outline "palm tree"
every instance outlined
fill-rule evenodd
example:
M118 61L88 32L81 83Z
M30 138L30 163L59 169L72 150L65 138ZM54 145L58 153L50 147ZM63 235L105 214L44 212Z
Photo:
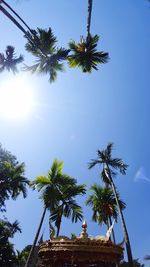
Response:
M13 244L9 241L9 239L14 237L15 233L19 231L20 233L21 231L18 221L13 222L15 223L11 223L6 219L4 220L0 219L0 266L3 267L7 266L10 267L16 262L16 259L15 252Z
M82 72L87 72L91 73L92 69L98 70L97 64L100 64L107 63L108 59L108 53L101 51L98 52L96 49L99 38L99 36L98 35L92 36L90 35L87 41L82 36L80 43L76 43L75 41L71 41L69 44L72 54L68 56L69 67L73 68L77 67L81 68Z
M60 191L61 189L60 196L60 200L58 205L54 210L54 212L52 209L52 213L50 217L50 221L55 222L55 227L56 225L57 231L56 235L57 237L59 236L60 228L63 216L67 218L71 218L72 222L76 222L79 220L81 221L83 218L82 214L82 210L81 206L79 206L75 200L76 196L82 195L85 194L86 190L85 189L85 185L77 185L76 182L75 180L72 185L69 184L64 186L62 185Z
M17 65L22 62L24 61L22 60L24 60L22 55L21 55L18 57L15 56L15 48L12 46L7 46L6 48L5 55L4 53L0 53L0 73L6 70L8 71L12 71L14 74L18 71L17 69Z
M106 52L100 51L98 52L96 48L99 40L99 36L97 35L92 36L90 33L91 20L92 8L92 0L88 0L88 8L87 27L87 34L86 38L81 37L79 43L74 42L76 41L71 41L69 44L72 54L68 56L68 59L69 67L73 68L77 67L81 68L82 72L86 72L91 73L92 69L98 70L98 69L97 65L107 63L108 59L108 53Z
M37 30L32 30L26 23L6 2L2 0L1 2L10 9L25 26L27 28L24 28L0 3L0 9L3 13L5 15L22 31L27 40L26 49L27 51L32 53L36 58L36 62L37 63L32 66L25 66L24 70L28 70L33 73L35 72L43 74L49 74L50 78L49 80L50 82L54 82L56 80L58 71L63 71L63 65L62 61L66 60L70 49L58 48L56 47L56 43L57 41L53 34L51 29L46 30L48 31L37 28Z
M1 162L0 174L0 210L2 211L6 211L5 206L5 201L11 198L14 200L22 193L23 197L26 198L27 194L27 187L29 184L29 180L25 177L24 176L24 163L19 164L21 163L15 162L14 163L7 161L3 161L5 162Z
M108 228L112 225L112 223L109 218L113 218L117 223L118 213L115 197L111 188L105 187L104 188L94 183L92 187L90 188L93 192L93 194L89 196L86 202L86 204L92 207L93 214L92 216L92 220L96 222L98 222L98 224L102 224L102 223L106 224ZM118 195L119 203L121 208L124 209L125 207L126 206L124 202L119 199L119 193Z
M36 33L30 37L32 37L32 41L28 40L27 44L25 46L26 50L36 57L36 64L35 64L31 66L26 66L25 69L30 71L33 73L37 72L38 73L45 74L49 74L50 78L49 81L52 82L56 80L58 71L62 71L64 70L62 62L67 59L68 54L70 50L67 50L63 48L57 48L56 46L57 40L53 33L51 27L47 30L42 30L44 29L37 28L37 31L34 32Z
M126 171L128 166L119 158L112 158L112 152L113 144L111 143L109 144L108 144L105 150L98 150L97 152L98 158L94 160L92 160L89 164L89 169L90 169L97 165L102 165L103 169L102 174L102 179L105 179L111 187L113 191L116 202L122 225L124 235L126 246L127 253L129 265L131 267L133 267L133 261L131 247L130 243L127 229L122 210L120 206L118 197L116 187L114 183L113 178L117 173L118 170L122 175L126 174Z
M66 188L70 189L70 193L72 189L76 184L76 179L73 178L68 175L67 175L62 172L63 168L63 161L58 160L54 160L54 161L51 168L48 173L48 176L38 176L31 184L35 189L36 187L38 191L42 191L41 197L40 197L43 201L44 205L44 209L38 230L35 237L28 259L26 263L25 267L28 267L35 247L37 242L42 225L45 215L47 209L51 212L55 212L58 207L60 206L60 201L61 203L62 199L65 204L64 194L65 196L65 188ZM83 193L85 192L85 188L82 188ZM76 188L76 190L79 189L80 188ZM80 216L80 211L79 214Z

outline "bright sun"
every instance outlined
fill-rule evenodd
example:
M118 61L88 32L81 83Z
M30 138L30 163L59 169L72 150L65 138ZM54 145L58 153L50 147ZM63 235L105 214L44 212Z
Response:
M25 76L16 76L12 78L6 81L6 80L1 83L0 88L0 115L11 119L19 119L27 117L30 113L32 109L34 104L33 101L33 91L30 84Z

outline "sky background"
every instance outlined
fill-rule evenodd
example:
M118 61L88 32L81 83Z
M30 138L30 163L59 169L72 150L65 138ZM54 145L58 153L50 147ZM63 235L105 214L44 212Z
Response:
M150 137L150 126L149 117L150 107L149 103L150 99L150 77L149 73L150 67L150 3L145 0L94 0L93 5L91 33L100 35L98 49L109 52L110 59L108 63L99 67L99 71L94 71L90 74L84 74L78 69L69 69L66 63L64 74L59 72L57 81L51 85L48 81L48 76L39 76L27 74L23 74L32 93L34 101L32 109L28 116L20 118L6 117L1 109L0 116L0 141L3 147L15 154L20 162L25 162L26 168L26 177L32 180L39 175L46 175L54 159L60 159L64 161L64 172L76 178L79 183L86 183L88 190L94 181L100 184L99 167L88 171L87 164L92 158L96 158L96 150L105 148L109 141L114 143L113 157L121 157L129 166L126 176L118 176L115 181L121 196L127 205L125 216L133 252L133 257L142 260L145 255L150 253L150 163L149 157ZM58 45L66 47L71 39L79 41L81 35L86 36L87 0L47 0L43 1L31 0L7 1L32 28L40 27L45 28L51 27L58 40ZM17 249L21 249L32 243L42 212L43 207L38 193L29 190L28 196L25 200L19 197L17 201L7 201L7 218L12 221L17 219L20 223L23 232L13 239ZM26 41L21 32L0 12L0 52L4 51L7 45L12 45L16 47L16 54L24 54L26 64L33 64L34 58L25 52L24 46ZM84 215L88 224L88 235L105 235L106 227L100 227L91 221L91 210L84 205L86 197L78 200L83 207ZM64 220L61 229L61 234L69 236L73 233L79 234L81 230L81 223L73 224L68 220ZM14 76L9 73L2 73L0 79L0 87L11 79L18 79L21 73ZM115 227L118 242L122 242L123 236L120 221ZM44 234L44 239L48 239L48 213L43 226Z

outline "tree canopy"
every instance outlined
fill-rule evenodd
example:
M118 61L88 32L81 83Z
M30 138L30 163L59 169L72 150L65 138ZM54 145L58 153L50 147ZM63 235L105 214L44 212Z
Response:
M27 187L29 183L29 180L24 176L25 172L25 165L24 163L20 163L16 160L18 159L8 151L2 148L1 144L0 147L0 210L2 211L6 211L6 204L5 202L11 198L15 200L19 195L21 192L24 198L27 196Z

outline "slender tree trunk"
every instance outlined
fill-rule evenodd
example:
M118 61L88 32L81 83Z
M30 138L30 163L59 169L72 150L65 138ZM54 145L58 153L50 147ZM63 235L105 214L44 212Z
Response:
M92 7L92 1L94 0L88 0L88 11L87 24L87 40L89 38L90 34L91 19Z
M114 244L116 243L115 238L114 228L113 230L112 228L112 237ZM112 225L112 223L111 216L109 216L110 225Z
M40 232L43 222L46 212L46 209L48 208L44 207L44 209L41 219L37 232L34 240L33 244L29 253L29 255L26 262L25 267L29 267L30 265L30 263L32 256L33 255L36 244L39 237Z
M28 35L24 28L20 25L12 15L4 8L0 5L0 10L14 23L25 35L26 36L28 37Z
M110 226L109 225L109 221L107 220L106 226L107 224L107 228L108 230Z
M114 244L116 243L115 236L114 229L112 229L112 237ZM109 216L110 227L112 224L111 216ZM106 182L104 183L106 188L109 188L109 186Z
M14 9L12 9L10 5L5 2L4 0L0 0L0 3L2 3L10 9L16 16L17 17L19 18L22 23L26 26L28 30L32 33L32 30L30 28L22 18L16 13Z
M106 223L107 227L107 230L109 230L110 226L109 221L108 219ZM111 236L109 238L111 241Z
M59 219L57 227L57 230L56 237L60 236L59 235L60 229L62 218L63 211L63 207L62 206L62 211L60 216Z
M17 21L6 9L1 6L3 5L0 5L0 9L3 13L5 15L21 30L25 36L34 46L38 48L41 53L44 57L48 57L47 56L35 42L31 37L27 31L23 28L21 24L17 22ZM31 33L31 30L30 31Z
M112 189L113 190L116 201L118 208L119 213L122 225L125 241L127 253L128 259L129 267L133 267L133 261L131 247L130 243L127 229L123 214L122 209L121 211L120 205L118 199L116 188L111 176L108 164L107 166L108 172L108 178L110 182Z

